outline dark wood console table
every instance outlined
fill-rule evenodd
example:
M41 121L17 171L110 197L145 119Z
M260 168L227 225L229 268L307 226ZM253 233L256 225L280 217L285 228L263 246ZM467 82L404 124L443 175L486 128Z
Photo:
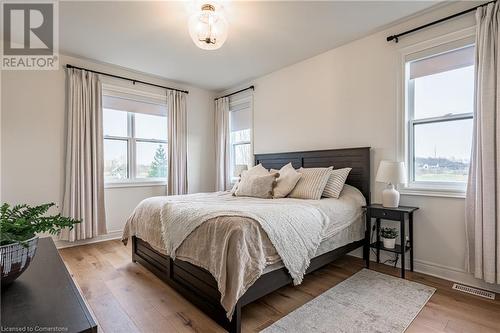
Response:
M72 279L65 266L51 238L40 238L34 259L26 271L14 282L1 290L1 332L50 332L97 332L97 325Z

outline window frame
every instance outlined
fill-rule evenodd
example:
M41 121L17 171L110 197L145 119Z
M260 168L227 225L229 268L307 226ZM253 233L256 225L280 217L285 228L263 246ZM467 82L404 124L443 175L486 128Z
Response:
M409 76L409 69L407 65L409 61L415 60L457 49L475 44L474 31L474 26L463 30L445 35L420 43L404 47L400 49L401 65L400 103L401 112L398 112L398 125L397 156L398 160L405 162L408 182L400 186L400 193L408 195L415 195L464 198L466 189L466 183L458 182L435 182L413 181L414 169L414 129L416 125L429 123L448 122L473 118L473 113L466 113L416 119L413 118L413 105L412 100L413 94L409 93L413 88L407 79Z
M245 91L230 97L229 106L229 113L233 112L237 112L246 109L246 107L242 108L241 105L248 103L248 107L250 111L251 116L250 133L250 140L244 140L235 142L231 142L231 130L229 130L230 158L230 183L233 184L238 181L238 177L233 176L235 164L234 158L237 145L241 145L250 144L250 151L251 159L250 164L254 165L254 161L253 130L253 91Z
M105 188L135 187L156 186L166 186L168 178L168 169L166 178L137 178L137 157L136 144L142 142L150 143L165 144L168 151L168 140L156 139L149 139L137 138L135 134L135 115L141 112L131 112L124 110L118 110L111 108L103 108L103 114L105 109L109 109L127 113L127 136L121 136L103 135L103 143L107 140L113 140L127 142L127 178L108 181L104 180L104 184ZM131 93L131 89L126 89L119 87L110 87L108 86L106 90L103 89L102 95L121 98L125 98L112 92L117 91L121 93L125 91ZM143 97L155 97L153 102L155 103L167 105L165 100L162 104L158 99L166 97L159 95L154 95L150 93L145 94L139 91L133 90L133 94ZM135 99L138 101L144 101L141 99ZM162 117L168 118L168 114Z

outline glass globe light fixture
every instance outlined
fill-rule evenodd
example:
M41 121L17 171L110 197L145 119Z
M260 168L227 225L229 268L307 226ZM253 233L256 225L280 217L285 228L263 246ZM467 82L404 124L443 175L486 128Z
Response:
M217 13L214 5L208 4L201 5L201 11L192 16L189 21L189 33L195 45L204 50L214 50L218 49L223 45L227 38L228 30L228 24L224 17L221 13Z

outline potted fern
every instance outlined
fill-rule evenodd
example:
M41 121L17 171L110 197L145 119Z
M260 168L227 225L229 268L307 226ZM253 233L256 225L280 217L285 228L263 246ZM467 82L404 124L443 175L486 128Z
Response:
M61 216L60 214L49 216L46 215L49 209L55 205L54 203L43 204L38 206L30 206L25 204L12 206L4 202L0 208L0 248L1 282L2 286L10 284L25 271L35 254L38 241L37 234L47 232L54 235L59 233L62 229L67 228L72 229L75 223L79 223L80 221Z
M388 249L394 249L395 247L395 243L396 239L398 236L398 232L396 228L383 227L380 232L380 236L382 237L383 242L383 246Z

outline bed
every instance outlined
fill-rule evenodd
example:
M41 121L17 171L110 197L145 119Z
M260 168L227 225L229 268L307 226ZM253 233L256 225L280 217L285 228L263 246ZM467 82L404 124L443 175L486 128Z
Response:
M227 316L227 304L221 305L222 300L217 278L194 260L181 260L182 256L177 255L175 260L169 257L161 247L158 239L153 236L145 237L147 233L128 230L124 235L131 236L132 246L132 260L143 265L181 294L229 332L241 332L241 308L246 305L292 282L292 277L279 259L271 262L267 255L265 268L249 286L243 289L244 293L238 294L237 301L232 305L231 316ZM347 179L341 198L328 200L320 199L321 203L310 203L333 208L329 219L342 222L351 219L351 222L337 225L337 232L325 236L305 272L306 274L316 270L357 248L362 247L366 256L368 249L364 241L364 219L359 214L363 203L369 204L370 192L370 147L270 154L259 154L255 156L256 164L260 163L267 169L277 169L290 162L295 168L306 167L327 167L333 165L337 168L349 167L353 169ZM349 205L357 208L345 211L356 215L347 215L335 218L335 211ZM159 197L149 202L148 210L158 210L164 199ZM232 200L221 194L211 194L218 200ZM154 228L152 222L144 226ZM156 235L151 230L149 235Z

